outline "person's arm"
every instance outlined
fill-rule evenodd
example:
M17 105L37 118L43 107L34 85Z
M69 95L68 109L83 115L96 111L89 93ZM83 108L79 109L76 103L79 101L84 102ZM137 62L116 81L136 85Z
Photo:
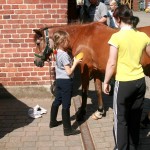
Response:
M110 90L110 85L109 84L110 80L114 73L116 68L118 53L118 49L115 47L111 45L110 48L109 56L106 67L106 71L104 81L104 92L105 94L109 94Z
M146 48L146 52L149 57L150 57L150 43Z
M103 17L97 22L106 23L107 21L107 17Z
M64 66L65 70L69 76L73 73L74 70L78 63L82 61L81 59L79 60L75 58L74 59L73 64L70 68L70 65L66 65Z
M107 23L107 12L108 12L107 8L105 4L100 2L98 7L98 11L101 15L101 17L98 21L103 23Z

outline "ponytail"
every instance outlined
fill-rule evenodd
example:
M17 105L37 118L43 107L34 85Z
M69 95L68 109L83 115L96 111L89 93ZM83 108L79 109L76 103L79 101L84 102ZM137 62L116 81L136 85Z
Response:
M140 21L138 17L134 16L132 16L131 19L131 23L134 29L135 27L136 29L136 27L139 22Z

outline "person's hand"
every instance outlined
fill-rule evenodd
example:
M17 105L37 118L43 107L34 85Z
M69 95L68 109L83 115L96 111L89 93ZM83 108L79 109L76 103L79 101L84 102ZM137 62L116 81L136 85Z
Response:
M74 56L74 63L78 64L78 63L82 62L82 59L76 59Z
M109 94L111 90L111 86L109 84L105 83L104 82L103 92L108 95L109 95Z

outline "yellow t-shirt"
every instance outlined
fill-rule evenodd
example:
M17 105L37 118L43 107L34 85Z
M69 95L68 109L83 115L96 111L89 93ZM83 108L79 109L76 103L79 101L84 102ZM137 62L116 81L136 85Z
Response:
M118 47L118 56L116 72L116 80L121 81L130 81L139 79L143 77L144 77L143 69L140 63L141 56L143 51L146 46L150 44L150 39L144 32L140 32L133 29L121 29L120 31L112 35L109 41L108 42L109 44L115 46L117 49Z

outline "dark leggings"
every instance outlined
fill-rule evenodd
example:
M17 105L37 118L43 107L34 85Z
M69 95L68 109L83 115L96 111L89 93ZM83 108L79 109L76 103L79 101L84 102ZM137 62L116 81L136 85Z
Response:
M116 144L116 146L118 149L119 150L137 150L137 147L139 143L140 120L141 118L143 107L143 102L146 89L145 78L142 78L137 80L124 82L116 81L114 91L114 104L113 102L114 108L114 132Z
M73 87L73 80L71 79L56 79L56 94L55 101L54 99L53 105L58 106L60 106L62 103L62 108L65 109L69 109L71 104L71 100Z

